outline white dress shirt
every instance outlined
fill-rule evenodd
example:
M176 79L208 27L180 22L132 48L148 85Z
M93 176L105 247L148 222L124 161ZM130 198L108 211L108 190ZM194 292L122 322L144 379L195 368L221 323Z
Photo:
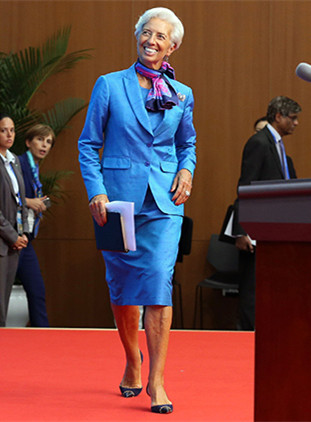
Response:
M5 158L0 152L0 157L1 157L4 163L5 168L12 182L13 188L16 196L16 200L18 204L19 202L18 196L19 194L19 185L16 176L12 167L12 164L16 163L15 162L15 158L13 154L8 150L7 150Z

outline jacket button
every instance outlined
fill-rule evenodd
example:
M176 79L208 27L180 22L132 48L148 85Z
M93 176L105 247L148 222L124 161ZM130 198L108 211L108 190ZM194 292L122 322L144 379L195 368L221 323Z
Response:
M146 167L149 167L150 166L150 162L146 161L145 164Z

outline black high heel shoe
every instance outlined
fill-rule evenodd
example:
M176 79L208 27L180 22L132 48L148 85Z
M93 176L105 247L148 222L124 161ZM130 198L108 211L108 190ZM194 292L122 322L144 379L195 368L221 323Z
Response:
M155 413L164 414L172 413L173 411L173 405L171 404L167 404L163 405L159 405L151 406L151 412Z
M140 388L122 387L120 384L119 388L123 397L128 398L138 396L141 392L142 391L142 387ZM143 362L143 355L141 351L140 350L141 362L142 364Z
M140 388L135 388L125 387L119 386L119 388L123 397L128 398L137 396L141 393L142 389L142 387Z
M151 412L155 413L164 414L172 413L173 411L173 405L171 404L165 404L161 405L157 405L151 406ZM149 389L149 382L146 387L146 392L148 396L150 396Z

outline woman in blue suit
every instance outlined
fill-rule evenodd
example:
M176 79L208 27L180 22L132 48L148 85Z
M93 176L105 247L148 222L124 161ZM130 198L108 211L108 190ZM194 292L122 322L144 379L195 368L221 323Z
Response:
M123 253L103 251L106 267L106 278L109 288L112 308L126 356L125 372L120 384L121 393L125 397L137 396L142 391L141 372L142 357L138 342L139 304L145 306L145 327L150 363L147 392L151 397L151 411L158 413L169 413L173 411L173 406L165 391L163 378L172 316L172 277L177 254L182 222L183 205L190 196L195 165L195 131L193 125L193 97L192 90L174 79L174 71L167 61L170 55L180 46L183 35L183 25L171 10L164 8L153 8L145 12L139 19L136 25L138 60L128 69L100 76L94 87L84 127L79 140L79 160L90 203L90 210L97 223L103 226L106 222L106 203L114 199L135 202L135 225L137 248L135 252ZM99 150L104 146L102 158L99 158Z

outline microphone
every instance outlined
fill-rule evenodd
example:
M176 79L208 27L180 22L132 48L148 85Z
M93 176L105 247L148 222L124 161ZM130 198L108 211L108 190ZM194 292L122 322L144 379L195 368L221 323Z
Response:
M311 82L311 65L303 62L296 67L296 75L302 79L308 82Z

